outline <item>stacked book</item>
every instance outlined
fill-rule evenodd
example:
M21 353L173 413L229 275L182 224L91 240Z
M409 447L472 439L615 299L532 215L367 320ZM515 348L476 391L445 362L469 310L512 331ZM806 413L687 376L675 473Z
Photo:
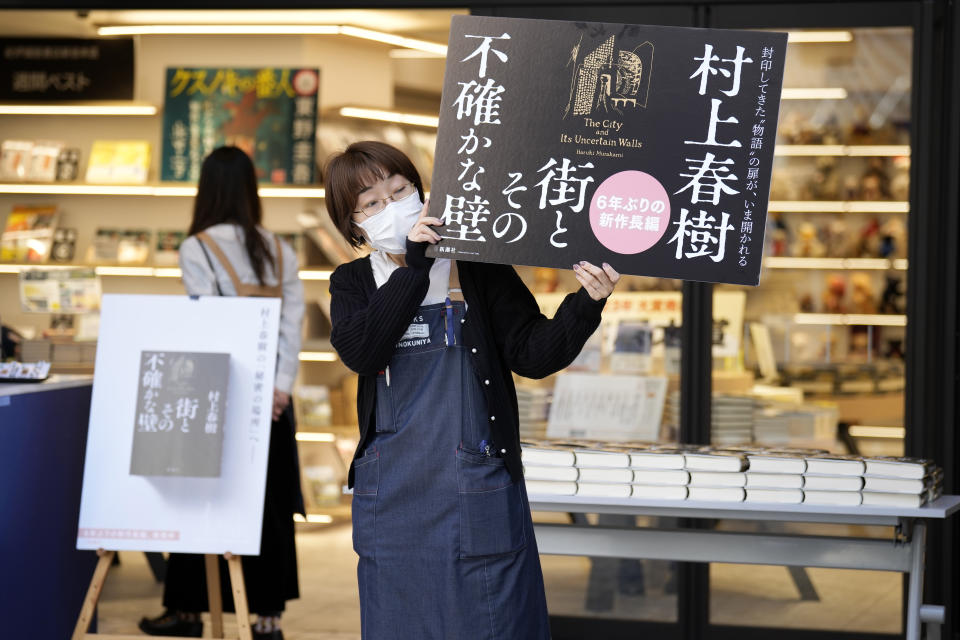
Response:
M517 394L519 417L519 427L521 439L536 440L546 437L546 430L552 396L552 390L532 387L517 387Z
M942 492L942 471L929 461L907 458L841 456L815 450L685 447L638 444L616 444L577 440L565 441L525 441L522 456L527 487L530 494L699 501L848 506L873 506L918 507L937 498Z
M877 506L917 507L937 499L942 493L943 472L929 461L911 458L884 457L865 458L864 483L862 491L862 505Z
M798 504L804 501L803 485L806 459L797 451L769 449L747 453L746 492L746 502L754 502L792 504Z
M806 467L804 474L804 503L822 505L857 506L862 503L863 474L865 466L862 457L819 454L805 457Z
M711 441L719 446L734 445L753 441L755 402L753 398L746 396L738 396L726 394L714 394L712 401L711 426Z

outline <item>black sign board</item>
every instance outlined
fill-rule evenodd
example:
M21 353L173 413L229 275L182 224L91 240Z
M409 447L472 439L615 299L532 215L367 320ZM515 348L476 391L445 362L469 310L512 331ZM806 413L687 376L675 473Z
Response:
M456 16L452 20L431 196L431 214L443 218L442 241L427 253L435 257L566 268L581 260L608 262L621 273L739 284L758 285L787 37L780 33Z
M133 38L97 39L0 38L0 100L42 102L93 100L132 100L134 93L134 45Z

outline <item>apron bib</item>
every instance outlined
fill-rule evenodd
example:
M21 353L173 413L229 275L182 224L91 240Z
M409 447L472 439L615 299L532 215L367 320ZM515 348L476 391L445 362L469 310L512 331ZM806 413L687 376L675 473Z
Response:
M397 346L389 367L377 377L376 436L356 462L352 517L354 547L359 556L358 572L363 638L370 640L537 640L550 638L542 575L525 488L511 479L488 428L488 415L483 389L460 339L465 303L448 302L421 307Z

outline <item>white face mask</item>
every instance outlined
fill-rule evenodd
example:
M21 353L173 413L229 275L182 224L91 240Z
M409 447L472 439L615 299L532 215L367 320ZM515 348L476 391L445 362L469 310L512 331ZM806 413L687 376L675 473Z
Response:
M423 207L423 203L420 199L419 194L415 193L398 202L390 202L380 213L357 224L366 234L369 244L374 248L392 254L406 254L405 240L408 234L413 227Z

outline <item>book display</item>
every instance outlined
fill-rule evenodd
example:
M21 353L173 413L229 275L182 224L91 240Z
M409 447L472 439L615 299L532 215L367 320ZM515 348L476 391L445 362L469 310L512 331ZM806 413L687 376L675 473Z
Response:
M826 455L820 450L730 449L707 447L673 448L642 443L606 444L593 441L563 440L528 440L523 442L522 457L528 490L531 494L607 497L634 497L646 499L825 505L854 506L858 505L918 507L936 499L942 492L942 470L929 460L901 458Z

